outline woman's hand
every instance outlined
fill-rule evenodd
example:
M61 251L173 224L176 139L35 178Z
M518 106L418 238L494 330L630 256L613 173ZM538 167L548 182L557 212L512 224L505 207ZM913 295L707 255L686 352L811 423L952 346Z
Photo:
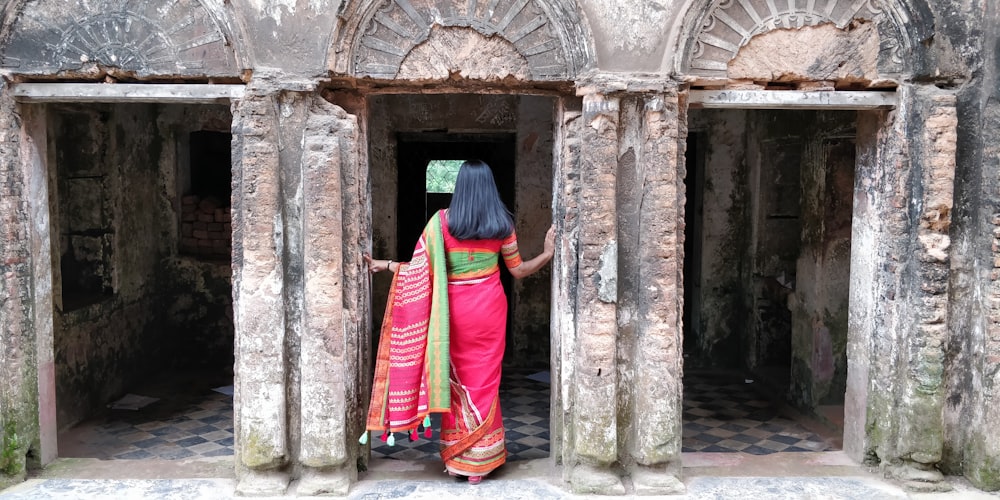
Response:
M369 272L376 273L390 269L389 266L392 261L384 260L372 259L369 254L363 254L363 257L369 268Z
M543 249L543 253L550 256L554 255L555 235L555 229L554 225L551 225L547 232L545 237Z

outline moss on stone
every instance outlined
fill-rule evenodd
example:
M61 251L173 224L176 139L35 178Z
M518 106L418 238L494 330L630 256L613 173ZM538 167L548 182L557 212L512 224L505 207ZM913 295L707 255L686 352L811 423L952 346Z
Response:
M263 438L257 430L251 430L247 435L246 441L241 448L242 454L240 458L244 465L250 468L257 469L268 468L277 464L279 457L272 446Z
M19 475L24 472L24 465L25 457L22 451L23 443L17 432L16 425L13 420L7 420L4 426L3 431L2 448L0 448L0 473L6 476L14 477Z
M977 467L973 468L968 475L969 479L979 488L988 491L995 491L1000 490L1000 463L990 457Z
M1000 491L1000 458L993 456L985 449L986 437L980 434L973 434L969 439L970 449L966 457L965 475L976 487L988 491Z

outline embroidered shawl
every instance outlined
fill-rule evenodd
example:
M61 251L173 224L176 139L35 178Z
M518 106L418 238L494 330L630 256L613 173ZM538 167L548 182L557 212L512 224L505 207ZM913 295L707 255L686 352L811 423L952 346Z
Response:
M416 246L411 262L400 265L393 279L380 335L371 400L366 424L368 430L407 431L415 429L430 412L450 412L449 362L449 336L448 279L441 216L440 212L435 214L425 228Z

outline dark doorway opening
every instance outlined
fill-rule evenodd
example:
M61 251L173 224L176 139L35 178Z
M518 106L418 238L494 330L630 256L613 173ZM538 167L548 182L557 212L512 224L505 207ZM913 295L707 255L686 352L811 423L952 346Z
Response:
M456 160L479 159L490 165L502 199L509 209L513 210L515 187L515 134L463 134L441 133L401 133L398 137L398 201L399 213L397 219L398 242L397 254L402 259L408 259L412 254L413 247L430 216L438 210L447 208L451 198L450 194L427 192L427 168L432 160Z
M687 148L684 285L684 451L736 451L758 455L786 451L820 451L840 448L846 376L846 352L852 218L857 137L856 112L714 109L692 111Z
M429 193L427 187L428 164L436 160L455 160L478 159L485 161L491 167L501 198L510 211L515 208L515 135L504 133L476 134L455 133L399 133L398 138L398 208L397 225L398 243L397 254L401 260L409 260L415 244L427 222L436 211L447 208L451 199L450 193ZM512 278L505 266L500 265L501 279L506 295L511 298ZM508 314L508 348L512 339L510 332L515 306L514 301L509 301Z
M690 356L696 350L700 329L699 320L695 314L699 309L701 283L700 279L701 269L704 174L704 153L705 133L693 132L687 137L686 154L686 177L685 228L686 236L684 242L684 304L682 321L683 327L683 347L685 358L691 357L692 362L699 360L702 356Z
M51 106L45 115L47 136L52 250L62 261L52 269L56 436L57 456L117 460L159 459L174 460L233 456L233 373L235 328L233 323L230 206L231 161L230 108L226 105L119 103L88 103Z

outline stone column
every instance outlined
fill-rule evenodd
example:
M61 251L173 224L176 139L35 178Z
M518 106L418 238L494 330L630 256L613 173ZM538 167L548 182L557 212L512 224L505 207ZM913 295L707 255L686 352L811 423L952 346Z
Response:
M577 269L575 344L571 359L573 376L565 396L573 403L571 412L573 460L569 478L574 490L581 493L624 494L624 487L609 467L618 460L617 388L618 370L616 355L617 322L616 317L618 256L617 249L616 180L618 149L619 99L599 93L591 93L583 97L583 122L580 150L577 230Z
M953 199L957 117L954 94L932 86L902 86L899 109L883 115L862 114L859 124L859 150L853 235L851 293L848 348L849 368L845 412L845 450L858 460L875 455L883 469L916 490L935 490L948 487L936 467L943 454L945 388L943 381L945 349L949 340L948 313L949 226ZM865 139L877 133L876 142Z
M558 337L555 350L561 364L556 399L567 418L553 417L556 439L566 439L560 454L571 486L577 493L624 494L624 486L612 466L625 465L638 494L670 494L684 491L680 477L682 367L681 332L683 249L683 138L686 129L684 103L672 83L602 77L596 85L580 87L583 98L582 117L564 108L558 173L561 188L556 203L563 238L555 267L558 277L554 294L558 310L553 321ZM576 286L562 286L569 280Z
M33 326L36 354L34 367L28 366L26 370L36 370L38 395L37 406L38 442L31 445L34 460L29 462L30 467L46 466L57 458L56 378L55 374L53 268L59 265L59 257L52 255L52 231L50 215L51 210L49 189L51 172L48 167L48 128L47 105L25 105L21 107L22 133L20 157L27 180L26 186L28 194L31 238L29 242L32 261Z
M950 225L953 206L957 140L956 94L926 85L903 89L902 98L912 103L910 119L913 126L909 135L911 146L910 156L913 173L912 217L910 238L908 297L905 328L906 335L901 346L901 381L902 397L897 403L901 418L897 456L890 458L890 471L914 490L933 490L950 489L935 466L942 458L944 442L944 428L943 411L945 402L944 369L946 348L950 338L948 320Z
M30 160L21 155L26 152L17 107L5 81L0 81L0 489L24 479L29 448L38 440L38 423L37 400L38 396L36 339L34 325L33 260L29 243L32 231L30 213L33 208Z
M582 137L582 99L575 98L562 98L559 103L555 151L554 174L556 188L553 197L553 216L557 234L555 254L551 264L553 279L551 321L551 394L552 407L550 411L550 453L558 463L575 464L572 446L568 434L573 429L572 418L573 404L571 383L574 379L575 369L572 356L575 351L578 266L579 208L579 171Z
M234 422L236 442L236 464L239 481L237 492L248 496L282 495L287 487L289 476L284 468L289 460L287 399L287 371L285 306L284 218L280 177L278 114L278 93L261 82L252 82L243 98L233 102L233 283L236 363L235 369Z
M682 335L684 236L684 142L686 135L686 103L681 101L675 88L666 92L642 96L639 117L642 132L636 145L637 156L633 197L639 201L633 218L637 223L634 235L638 243L632 265L637 271L633 283L636 299L636 339L633 349L632 417L629 438L630 472L637 494L676 494L685 491L680 479L681 469L683 348Z
M303 134L301 167L304 298L299 366L300 375L301 441L299 461L304 466L297 495L333 494L345 496L357 476L358 438L363 430L360 386L367 363L359 362L359 347L368 345L369 318L362 293L368 280L360 255L366 248L368 229L363 190L365 186L359 130L356 117L315 95L308 102L309 107Z

